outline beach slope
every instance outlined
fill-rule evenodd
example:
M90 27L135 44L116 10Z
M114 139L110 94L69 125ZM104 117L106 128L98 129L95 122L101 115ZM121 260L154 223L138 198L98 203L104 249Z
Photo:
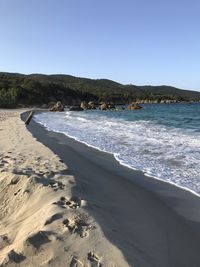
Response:
M21 110L0 110L0 224L0 266L68 266L72 267L79 266L117 266L129 266L122 253L118 247L112 244L105 236L101 227L88 212L86 199L82 199L79 195L74 195L73 188L77 186L75 178L71 171L61 158L36 140L26 128L24 123L20 117Z
M72 194L80 196L87 204L84 208L101 228L106 239L110 242L122 252L129 266L146 267L196 267L200 266L200 257L199 250L200 244L199 225L199 214L200 198L194 195L190 192L161 181L146 176L141 172L132 170L119 164L111 154L104 153L76 141L62 134L48 131L42 126L33 121L28 128L36 139L47 146L65 162L76 181L76 185L72 189ZM118 262L116 266L124 266ZM114 254L109 256L115 258ZM101 242L99 239L99 247Z

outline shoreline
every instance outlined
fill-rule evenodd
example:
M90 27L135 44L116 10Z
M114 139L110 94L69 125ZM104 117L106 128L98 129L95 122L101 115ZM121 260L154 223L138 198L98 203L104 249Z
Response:
M117 153L115 153L103 150L97 146L93 145L92 145L87 141L89 140L85 141L80 140L76 137L68 134L63 131L58 131L48 128L48 126L44 125L39 121L35 121L44 127L49 131L53 131L54 132L63 134L70 138L71 138L78 142L86 145L87 146L97 150L101 152L106 153L113 155L116 160L122 165L135 171L140 171L146 176L151 178L156 179L165 183L168 183L183 190L188 191L198 197L200 197L200 193L198 193L198 190L193 189L191 185L191 188L190 188L179 182L180 183L176 183L176 181L172 181L171 182L170 177L166 177L164 174L164 178L160 177L162 178L157 177L160 176L147 171L145 171L145 166L140 167L142 168L137 168L133 167L124 161L119 159ZM182 176L180 175L179 175L180 177ZM176 179L171 179L174 180Z
M27 128L39 142L43 143L62 159L68 166L77 181L77 187L72 190L82 192L82 193L90 205L85 209L98 221L108 239L120 249L130 264L138 264L138 266L166 266L175 267L192 266L196 267L200 262L200 257L198 254L198 248L200 244L200 214L198 214L198 208L200 205L200 199L189 191L184 190L180 188L151 177L145 175L140 171L136 171L120 164L113 155L97 150L75 140L63 134L49 131L33 120ZM110 227L104 222L106 218L110 225L114 223L110 218L108 213L99 215L97 211L103 205L105 210L111 208L114 200L114 205L123 206L129 211L124 212L122 217L127 216L131 218L133 222L133 227L135 218L127 204L133 205L133 213L142 205L141 209L147 209L142 216L150 216L153 221L151 228L146 221L138 218L136 228L141 227L142 231L128 230L124 227L124 223L117 214L117 207L115 207L113 212L115 219L119 221L118 229L113 229L114 233L120 231L121 235L114 236L110 232ZM136 241L127 248L127 244L119 241L125 233L126 238L135 237ZM169 259L158 253L166 247L167 249ZM118 198L125 197L126 192L130 192L126 200L122 199L118 203ZM95 191L102 188L106 195L101 196L99 192ZM151 232L153 236L146 238L144 232ZM150 244L153 241L153 246L158 252L152 251ZM144 251L144 256L138 255L140 249ZM148 263L147 258L152 254L153 259ZM97 177L94 179L90 172L94 172ZM159 229L159 230L154 229L154 222ZM133 202L132 194L137 196ZM106 198L111 206L105 204ZM182 248L181 256L177 250ZM111 188L114 184L116 187L116 191ZM94 191L98 199L94 200ZM166 236L160 240L159 235ZM165 242L166 238L171 240L171 242ZM158 243L164 242L163 246L158 245ZM112 196L118 192L117 198ZM175 250L171 251L170 245ZM130 256L135 253L138 256ZM164 235L168 233L169 237ZM130 255L131 248L133 250ZM110 188L106 189L107 185ZM111 196L109 190L112 192ZM104 199L103 203L101 197ZM136 257L135 261L132 259Z
M127 164L122 162L123 161L118 160L116 154L111 153L113 152L104 151L97 147L91 145L86 142L78 140L76 137L65 134L67 133L56 131L54 131L50 129L41 123L35 121L36 123L41 125L43 127L48 131L52 131L53 132L62 134L69 138L70 138L89 147L90 148L97 150L103 153L106 153L113 156L118 163L119 161L119 164L128 168L132 170L137 172L141 172L146 176L152 178L150 179L155 179L168 184L172 185L185 191L187 191L200 198L200 194L199 194L193 190L183 186L181 186L173 182L165 180L161 178L159 178L150 174L149 174L143 170L141 170L134 168ZM41 112L43 111L38 111Z
M142 186L149 189L148 187L148 183L150 184L152 183L153 185L153 182L154 179L160 181L161 183L165 183L170 186L172 186L178 189L185 191L190 194L192 194L192 198L194 196L199 198L199 205L200 203L200 195L194 191L186 187L178 185L176 183L159 178L155 176L149 174L142 170L136 169L122 162L116 158L116 155L110 152L104 151L83 141L78 140L77 138L66 134L62 132L57 131L53 131L39 122L36 122L34 119L34 122L44 128L45 128L46 131L51 132L52 132L66 136L66 137L86 146L89 148L99 151L99 152L107 154L112 156L120 165L133 171L134 172L141 173L146 177L150 178L152 181L147 181L147 185L145 187L143 183L142 182ZM158 191L151 186L153 192L156 192L159 196L159 191ZM163 195L161 192L161 197L163 197ZM44 111L38 111L39 113ZM133 181L137 183L139 181ZM199 218L199 223L200 221L200 216ZM156 181L155 184L156 185L157 185Z

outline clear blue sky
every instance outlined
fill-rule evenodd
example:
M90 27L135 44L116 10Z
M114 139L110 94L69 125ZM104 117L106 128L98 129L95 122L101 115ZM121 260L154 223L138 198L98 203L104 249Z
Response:
M150 84L155 85L166 84L189 89L200 90L200 0L194 0L0 0L0 71L28 73L61 73L93 78L109 78L127 84Z

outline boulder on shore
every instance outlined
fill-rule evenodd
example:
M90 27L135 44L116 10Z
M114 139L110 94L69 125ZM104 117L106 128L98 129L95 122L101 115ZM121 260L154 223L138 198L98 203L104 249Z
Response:
M128 106L128 110L135 110L142 109L142 108L139 104L135 103L133 103Z
M109 109L108 108L108 107L106 103L104 103L100 105L99 108L101 111Z
M91 109L96 109L95 103L93 101L89 101L88 104L88 108Z
M60 101L59 101L49 110L55 112L60 112L64 111L64 107Z
M110 110L113 109L111 110L116 109L115 105L112 103L101 103L99 107L100 110Z
M85 110L92 109L96 109L95 103L92 101L86 102L88 101L82 101L80 107Z
M69 109L69 111L83 111L84 109L82 107L78 106L71 106Z
M87 110L89 107L87 102L86 101L82 101L80 106L83 110Z

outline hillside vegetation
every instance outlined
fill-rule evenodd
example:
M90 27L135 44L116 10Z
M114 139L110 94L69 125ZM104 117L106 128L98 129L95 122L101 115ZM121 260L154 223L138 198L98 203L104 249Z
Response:
M106 79L100 79L96 80L92 79L74 77L69 75L51 75L35 74L27 75L15 73L10 73L0 72L0 107L13 108L11 107L47 104L52 101L61 101L67 105L71 105L76 104L83 100L89 101L92 100L97 102L100 101L111 101L116 104L123 104L134 101L141 100L155 100L158 102L165 100L188 101L200 101L200 92L184 90L168 86L147 86L125 85Z

